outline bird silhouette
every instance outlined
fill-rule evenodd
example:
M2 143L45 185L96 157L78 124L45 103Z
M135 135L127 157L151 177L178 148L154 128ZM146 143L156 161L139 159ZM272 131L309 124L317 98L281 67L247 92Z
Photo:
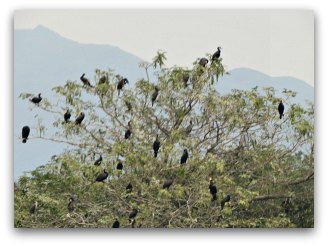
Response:
M85 116L85 115L82 111L76 119L75 122L76 125L80 125L82 122Z
M204 67L208 64L208 59L206 58L201 58L199 62L199 66L200 65Z
M127 139L129 139L132 133L131 128L131 121L129 121L128 124L128 128L125 132L124 138Z
M166 180L163 185L163 189L169 189L172 184L173 184L174 180L172 179L168 179L170 180Z
M74 211L74 205L76 201L76 200L74 197L70 197L69 202L67 206L68 212L71 213Z
M39 105L39 104L41 101L42 100L41 93L40 94L39 92L38 97L34 97L31 99L30 100L31 102L37 105Z
M129 83L129 82L127 78L124 78L118 82L117 88L118 92L118 97L120 95L120 91L122 90L124 85Z
M71 114L68 108L64 115L65 124L66 122L67 124L70 120Z
M217 199L217 188L214 184L212 178L210 178L210 180L209 189L212 196L212 201L218 200Z
M112 228L120 228L120 221L119 223L118 219L116 219L112 226Z
M126 187L126 191L127 193L131 193L133 188L133 187L131 183L129 183Z
M85 74L84 72L80 78L81 82L82 81L85 86L93 87L90 83L90 82L86 77L85 79Z
M282 116L284 116L284 106L282 102L282 100L281 100L278 106L278 110L280 119L282 119Z
M25 143L26 143L30 132L30 130L29 126L24 126L22 129L22 140L23 138L22 142Z
M117 170L123 170L123 166L122 162L119 162L116 167Z
M108 172L106 172L105 168L102 173L97 176L95 182L103 182L107 179L108 175Z
M154 92L152 94L151 99L152 103L152 107L157 98L159 92L159 88L156 86L155 85Z
M160 141L158 139L158 133L154 142L153 141L153 145L154 157L156 158L157 157L160 146Z
M212 63L215 59L216 60L220 58L221 51L221 47L218 47L216 52L212 55Z
M99 166L102 162L103 159L101 154L100 156L94 163L94 165Z
M129 215L129 218L130 220L135 218L138 213L138 210L135 208L133 208Z
M221 210L224 208L225 204L225 203L229 202L231 198L230 199L230 195L228 195L222 199L221 202Z
M186 163L187 160L189 155L187 149L184 149L183 155L181 156L180 163L181 165Z

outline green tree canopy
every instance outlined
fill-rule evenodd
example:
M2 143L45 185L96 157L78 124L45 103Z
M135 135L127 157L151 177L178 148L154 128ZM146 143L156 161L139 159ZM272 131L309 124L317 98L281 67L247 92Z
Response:
M71 147L62 154L53 157L49 163L21 177L15 184L15 227L111 227L116 218L122 227L189 227L220 227L313 227L314 132L314 109L312 104L306 109L289 102L296 94L285 89L283 98L276 98L274 88L265 88L260 92L257 87L249 91L234 90L230 94L222 95L215 88L218 78L226 73L221 58L203 67L196 61L191 69L179 67L165 68L165 53L159 51L152 63L139 64L145 71L145 77L123 88L119 97L116 86L123 77L111 70L105 71L95 70L94 87L85 86L81 81L67 81L65 85L52 88L59 98L55 104L44 98L38 107L55 116L54 126L56 134L49 135L42 123L37 123L38 135L29 137L31 142L35 138L66 143ZM217 188L217 200L213 200L209 189L210 177ZM154 158L152 146L157 134L160 145L158 156ZM110 174L105 182L93 182L104 169ZM281 99L285 104L284 118L280 119L277 108ZM189 155L186 164L180 166L180 159L185 148ZM80 126L74 121L81 111L86 115ZM66 108L72 112L71 122L64 123ZM74 210L69 213L67 207L70 197L74 197ZM155 86L160 90L153 106L151 99ZM221 200L228 195L232 198L221 209ZM173 184L167 189L163 189L164 182L172 178ZM135 208L139 211L134 219L129 219L129 214ZM34 214L30 214L30 208L36 200L38 204ZM150 81L149 70L154 71L156 81ZM132 133L129 139L125 139L124 134L129 129ZM99 166L93 164L101 155L103 159ZM123 170L115 169L118 162L123 163ZM26 93L20 97L26 100L31 95ZM125 189L130 182L133 189Z

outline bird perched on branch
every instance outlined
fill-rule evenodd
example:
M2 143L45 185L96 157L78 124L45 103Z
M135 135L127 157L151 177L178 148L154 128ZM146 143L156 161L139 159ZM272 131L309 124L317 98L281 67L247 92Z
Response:
M218 200L217 199L217 188L214 184L212 178L210 178L210 180L209 189L212 196L212 201Z
M119 162L116 167L117 170L123 170L123 166L122 162Z
M181 156L180 163L181 165L186 163L187 160L189 155L187 149L184 149L183 155Z
M76 119L75 122L76 125L80 125L82 122L85 116L85 115L82 111Z
M116 219L114 223L113 222L112 228L120 228L120 223L116 217Z
M122 90L124 85L129 83L129 82L127 78L124 78L118 82L117 88L118 92L118 97L120 95L120 91Z
M221 210L224 208L225 204L225 203L230 201L230 195L227 195L226 197L221 200Z
M163 185L163 189L169 189L169 187L173 184L174 180L172 179L168 179L170 180L166 180Z
M153 147L154 155L155 159L157 157L160 146L160 142L158 138L158 134L157 133L155 141L153 143Z
M94 163L94 165L99 166L102 162L103 159L101 154L100 156Z
M209 62L207 58L201 58L199 62L199 66L200 65L204 67L209 63L207 62Z
M279 114L281 120L283 115L284 117L284 106L282 102L282 100L281 100L278 106L278 110Z
M76 200L74 197L70 197L69 202L67 206L68 212L71 213L74 211L74 205L76 201Z
M212 55L212 63L215 59L216 60L220 58L221 51L221 47L218 47L216 52Z
M131 193L133 188L133 187L131 183L129 183L126 187L126 191L127 193Z
M64 115L65 124L66 122L67 124L70 120L71 114L68 108Z
M22 140L23 138L22 142L25 143L26 143L30 132L30 130L29 126L24 126L22 129Z
M152 102L152 107L153 105L156 100L158 95L159 89L157 86L155 86L154 91L152 94L151 100Z
M85 86L93 87L90 83L90 82L87 78L83 77L85 76L85 73L83 73L81 77L80 78L80 79L83 83Z
M31 99L30 100L31 102L37 105L39 105L39 104L41 101L42 100L41 93L40 94L39 92L38 97L34 97Z
M128 124L128 128L125 132L125 136L124 134L125 139L129 139L132 133L131 128L131 121L129 121Z
M131 219L134 219L138 213L138 209L134 208L133 208L129 215L129 219L131 222Z
M97 176L95 182L103 182L107 179L108 175L108 172L106 172L105 168L102 173Z

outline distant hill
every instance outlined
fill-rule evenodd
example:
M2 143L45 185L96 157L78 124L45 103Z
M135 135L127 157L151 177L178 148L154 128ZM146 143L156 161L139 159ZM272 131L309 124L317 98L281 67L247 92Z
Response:
M30 105L25 101L18 99L19 93L26 92L37 93L41 92L44 97L50 98L54 95L51 90L55 85L62 85L68 80L78 80L82 73L86 73L86 77L90 78L93 82L94 69L113 69L118 73L129 78L132 85L136 80L145 76L144 71L137 66L144 60L132 54L126 52L117 47L106 45L82 44L63 37L49 29L42 26L39 26L34 29L28 30L14 30L14 161L15 165L14 172L15 181L24 171L29 171L34 169L38 166L46 163L52 155L61 153L66 146L49 142L45 146L43 141L35 140L26 144L22 144L18 139L21 133L21 129L24 125L35 126L37 123L35 113L31 114L29 109ZM234 89L250 89L256 86L273 86L280 92L285 88L298 92L295 102L304 104L306 100L314 101L314 88L303 81L292 77L272 77L248 68L238 68L230 71L230 75L226 75L220 78L217 88L221 94L225 94ZM43 114L39 114L44 121L51 128L51 119ZM36 134L32 128L31 135ZM37 110L33 112L41 113Z
M229 75L225 75L219 79L219 82L217 88L220 93L224 94L229 93L232 89L249 90L257 86L260 88L271 86L275 88L278 96L282 95L284 88L297 92L297 96L293 100L293 102L298 103L304 106L307 100L308 101L314 102L314 88L305 82L296 78L287 76L283 77L273 77L252 69L248 68L237 68L229 71Z

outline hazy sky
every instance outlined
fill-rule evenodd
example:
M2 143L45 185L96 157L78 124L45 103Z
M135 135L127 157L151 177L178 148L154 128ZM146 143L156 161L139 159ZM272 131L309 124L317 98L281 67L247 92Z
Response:
M312 85L314 84L314 19L313 12L308 10L81 10L77 11L47 10L21 10L15 12L15 29L29 29L41 24L70 39L83 43L106 44L117 46L146 60L150 61L158 49L167 51L168 65L190 66L195 59L207 53L213 53L217 46L221 46L223 62L228 70L239 67L249 67L273 76L292 76L303 80Z

